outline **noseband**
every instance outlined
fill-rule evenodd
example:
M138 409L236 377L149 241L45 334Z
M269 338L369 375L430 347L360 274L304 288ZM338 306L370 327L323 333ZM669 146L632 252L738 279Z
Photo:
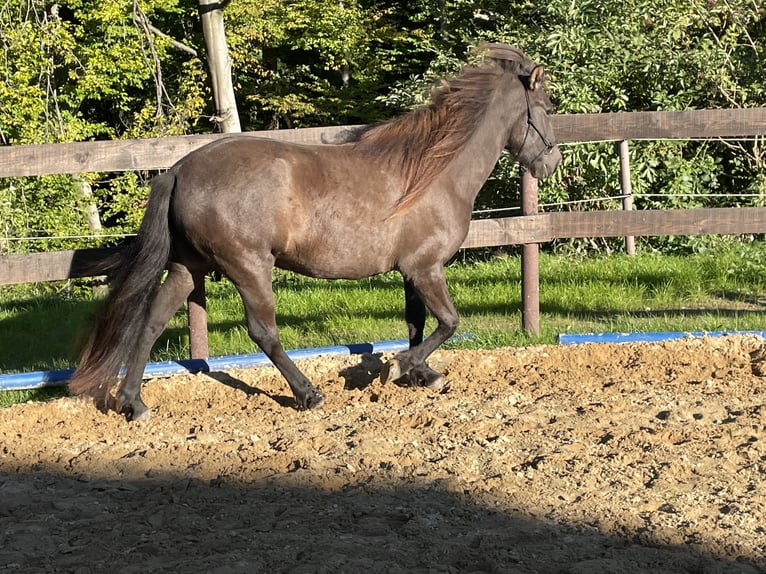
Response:
M538 134L545 147L544 155L549 155L555 146L551 141L547 139L540 129L535 124L532 116L531 105L529 94L529 89L525 87L525 94L527 109L527 128L522 145L519 150L520 153L526 143L530 128Z

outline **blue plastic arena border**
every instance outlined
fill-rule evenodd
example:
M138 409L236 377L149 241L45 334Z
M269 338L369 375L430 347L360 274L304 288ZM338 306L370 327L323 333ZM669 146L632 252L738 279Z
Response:
M143 375L145 379L197 373L222 371L232 369L257 367L271 365L270 360L262 353L225 356L203 359L193 359L147 363ZM590 343L611 343L654 342L691 337L718 337L726 335L740 335L751 334L766 338L766 331L696 331L694 332L660 332L559 334L558 342L563 345ZM409 344L407 339L301 349L287 351L288 356L294 360L298 360L326 356L340 356L373 353L397 352L408 348ZM72 369L0 374L0 391L17 390L31 390L65 385L73 373ZM458 341L472 338L473 334L465 333L453 337L450 341Z
M147 363L143 375L144 379L175 376L176 375L223 371L233 369L257 367L273 364L264 353L257 353L200 359L181 360ZM396 352L409 349L409 341L405 339L291 350L287 351L287 355L293 360L299 360L327 356L339 356ZM33 390L47 387L64 386L73 373L72 369L0 374L0 391L19 390ZM450 343L475 338L472 333L459 333L450 338Z
M766 331L714 331L710 332L702 331L696 331L694 332L645 332L623 333L614 332L600 333L570 334L559 334L558 338L559 344L566 345L588 343L620 343L643 342L657 342L669 340L693 337L719 337L727 335L744 335L748 334L766 337Z
M143 375L145 379L190 374L272 365L264 353L225 356L203 359L193 359L147 363ZM302 349L287 351L288 356L294 360L298 360L324 356L337 356L376 353L395 352L408 349L409 343L407 339ZM73 373L72 369L0 374L0 390L28 390L65 385ZM465 338L465 334L457 338Z

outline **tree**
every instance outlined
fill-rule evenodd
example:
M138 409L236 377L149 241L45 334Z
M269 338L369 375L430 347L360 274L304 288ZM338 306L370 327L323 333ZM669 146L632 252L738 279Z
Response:
M226 34L242 127L246 130L375 122L425 101L429 86L437 77L456 72L470 47L485 38L516 44L550 70L552 96L559 112L629 111L766 105L763 65L766 40L766 6L751 0L640 0L628 3L615 0L550 0L545 3L461 0L235 0L226 7ZM4 52L0 90L0 137L5 144L34 143L208 132L218 115L202 55L203 37L196 3L173 0L8 0L0 9L0 39ZM659 142L631 145L634 188L640 206L673 206L691 192L697 205L717 205L723 200L706 192L724 193L731 204L736 193L766 194L766 156L761 142ZM71 177L0 181L3 236L80 234L87 231L85 214L70 209L81 201ZM586 200L617 193L617 161L612 144L565 146L565 166L539 189L542 202ZM88 175L107 226L116 231L134 231L141 216L148 174L130 173L119 176ZM505 158L479 198L479 207L508 207L518 200L517 167ZM73 246L77 243L55 241L40 248Z
M163 26L181 11L175 0L148 0L141 5L131 0L67 0L57 3L34 0L10 0L0 8L0 39L5 54L0 92L0 137L4 144L45 143L185 133L203 116L205 98L204 75L199 61L178 50L181 43L151 24L153 19ZM9 241L13 238L32 236L88 235L87 207L91 200L84 196L78 178L59 176L0 181L4 249L35 248L48 249L73 246L78 243L58 240L24 244ZM94 173L84 177L92 183L109 224L121 220L131 231L137 219L143 194L136 173L114 178L106 185Z
M215 121L220 125L222 131L228 133L241 131L240 123L231 75L231 62L229 57L224 26L222 5L215 0L199 0L199 10L206 47L208 64L216 107Z

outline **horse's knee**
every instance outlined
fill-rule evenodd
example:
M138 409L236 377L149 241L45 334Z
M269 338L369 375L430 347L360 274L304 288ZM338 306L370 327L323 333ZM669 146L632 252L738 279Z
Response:
M268 356L282 348L279 337L278 330L275 328L271 328L258 324L248 324L248 333L251 338Z

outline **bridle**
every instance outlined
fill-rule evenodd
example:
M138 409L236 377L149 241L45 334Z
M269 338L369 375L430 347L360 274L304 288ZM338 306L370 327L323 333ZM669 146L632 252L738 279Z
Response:
M526 143L530 130L530 128L536 132L545 146L545 150L541 153L548 156L552 152L555 145L549 140L545 136L535 123L532 116L531 105L529 94L529 90L525 85L525 94L527 109L527 127L521 147L519 149L519 154Z

